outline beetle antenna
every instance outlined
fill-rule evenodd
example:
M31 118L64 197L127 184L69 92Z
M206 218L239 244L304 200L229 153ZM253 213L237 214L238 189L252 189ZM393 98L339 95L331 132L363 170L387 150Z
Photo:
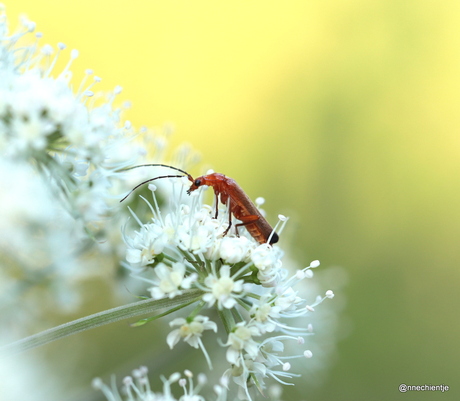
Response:
M153 181L157 179L164 178L178 178L185 177L182 175L168 175L164 176L160 176L146 180L147 181L142 182L134 187L125 197L120 200L120 203L124 201L128 196L138 188L143 185L149 182ZM142 165L138 166L132 168L141 167L142 167Z
M148 167L152 166L157 167L165 167L176 170L186 175L190 181L193 181L193 177L190 174L183 170L169 165L161 164L141 164L143 165L138 165L131 167L126 168L121 170L121 171L125 171L130 170L141 167Z

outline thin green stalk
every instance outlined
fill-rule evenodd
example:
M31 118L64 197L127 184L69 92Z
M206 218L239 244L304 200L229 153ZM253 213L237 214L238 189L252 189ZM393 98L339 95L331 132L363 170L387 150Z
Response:
M78 319L44 331L6 345L0 348L0 356L15 354L40 346L77 333L118 321L137 316L152 313L157 313L167 308L174 308L175 311L179 305L186 306L201 299L203 292L199 290L193 290L187 292L172 299L166 298L158 300L150 299L144 300L114 308Z
M234 317L232 313L229 309L224 308L223 310L218 310L218 314L222 321L224 325L226 331L228 335L236 325Z

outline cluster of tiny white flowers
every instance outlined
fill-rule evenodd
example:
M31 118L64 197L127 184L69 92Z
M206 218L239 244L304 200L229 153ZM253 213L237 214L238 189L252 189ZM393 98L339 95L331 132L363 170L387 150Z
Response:
M188 370L184 371L184 378L179 372L174 373L167 378L161 377L163 384L163 392L155 392L151 387L147 376L148 370L144 365L132 372L132 376L128 376L123 379L122 396L114 384L110 387L105 384L100 378L95 378L92 383L94 388L103 392L108 401L201 401L212 399L199 394L207 382L207 377L203 374L198 374L197 384L194 383L194 376L192 372ZM221 380L221 385L215 385L213 389L215 394L214 401L227 401L227 395L225 380ZM177 398L173 395L171 386L176 383L182 388L183 394Z
M225 377L221 378L220 383L213 386L212 390L213 396L208 389L206 396L200 394L206 391L205 386L209 383L206 375L202 373L198 375L195 383L193 373L189 370L184 371L183 376L177 372L172 374L167 378L161 377L163 384L162 392L153 390L148 378L148 367L142 366L137 369L133 370L131 376L126 376L122 381L122 386L119 392L113 379L111 386L106 385L101 378L95 378L92 382L93 388L102 392L108 401L203 401L207 400L224 401L230 399L227 391L228 381ZM279 401L282 394L282 390L279 386L273 385L268 388L265 399L268 401ZM182 395L176 398L172 387L176 384L182 389Z
M53 304L62 310L74 309L78 304L79 298L74 284L90 270L81 265L78 269L77 256L90 228L95 227L108 210L106 200L109 194L111 168L108 149L115 147L117 141L110 139L123 133L114 125L116 112L104 105L91 109L84 104L89 93L73 94L70 85L70 63L55 77L54 65L58 56L52 58L52 48L48 45L39 46L42 35L38 33L30 40L36 25L22 16L19 30L10 34L4 7L0 7L0 180L3 189L0 198L0 223L3 235L0 239L0 258L5 262L0 274L2 321L8 320L10 314L16 321L22 315L11 306L18 299L21 303L21 311L29 310L28 316L36 314L39 305ZM44 284L48 283L46 294L37 294L34 290ZM78 55L76 51L71 51L70 62ZM27 285L17 281L19 277L25 277ZM58 53L62 52L66 46L58 44ZM40 302L36 302L35 296L40 297Z
M0 153L2 157L19 163L30 162L50 183L61 198L68 212L86 225L93 225L105 217L109 208L108 201L113 178L122 167L137 160L137 147L125 145L132 135L131 123L120 124L121 108L113 109L113 102L122 89L118 86L106 97L91 90L92 86L101 80L95 76L92 83L86 85L85 81L94 74L91 70L86 70L86 76L77 93L72 90L70 65L78 55L78 50L71 50L69 63L59 74L54 71L55 62L67 46L59 42L56 53L53 57L54 49L49 45L38 46L42 35L38 32L32 45L22 44L35 29L35 24L23 18L21 28L13 34L8 33L6 14L0 11Z
M304 317L313 312L318 304L334 295L330 290L310 304L296 288L298 283L313 276L312 269L320 265L317 260L292 275L282 266L283 252L279 246L259 243L244 229L227 232L229 217L225 205L215 212L219 205L210 206L203 203L205 187L188 195L184 194L191 183L188 179L165 178L162 185L171 186L168 191L168 201L162 201L161 191L151 184L152 202L143 197L152 217L144 223L137 213L131 212L139 228L131 232L125 226L124 237L127 247L127 267L133 271L133 275L150 284L149 290L153 298L167 297L172 298L192 289L202 291L201 299L192 313L187 317L173 319L171 326L175 329L167 336L167 342L171 348L182 339L193 347L201 349L211 368L211 358L207 352L202 338L207 331L216 333L219 343L226 351L226 360L230 366L223 374L228 380L232 379L239 387L240 399L251 399L250 387L255 387L262 392L266 388L265 381L269 377L282 384L291 384L284 380L298 376L290 371L292 365L287 361L293 358L312 358L312 351L303 348L305 337L312 334L312 327ZM222 321L221 326L202 314L205 308L215 308ZM296 344L299 348L297 355L285 355L285 344L289 342ZM226 342L219 339L225 327L227 338ZM302 323L301 327L289 324L289 320ZM281 215L282 226L287 219ZM154 177L163 173L156 170Z
M0 182L3 191L0 197L0 227L4 235L0 238L0 259L4 262L0 274L0 321L11 319L19 320L20 313L14 309L14 303L19 301L25 320L38 315L38 310L46 305L66 311L74 310L81 301L78 286L79 282L96 276L113 275L113 269L120 267L119 260L125 249L119 228L126 219L126 207L119 213L119 196L131 186L129 179L137 179L132 172L128 177L123 170L126 166L142 161L149 151L153 160L162 161L167 145L168 130L157 132L143 128L135 130L128 121L121 121L121 114L127 105L115 106L116 100L122 89L118 85L109 93L95 92L94 87L102 80L89 69L80 84L72 82L71 66L78 54L77 50L68 51L62 42L54 48L48 44L42 44L43 35L35 32L35 24L22 16L17 30L10 31L4 7L0 4ZM185 145L175 156L178 164L186 165L192 152ZM68 64L61 70L56 67L58 59L67 58Z

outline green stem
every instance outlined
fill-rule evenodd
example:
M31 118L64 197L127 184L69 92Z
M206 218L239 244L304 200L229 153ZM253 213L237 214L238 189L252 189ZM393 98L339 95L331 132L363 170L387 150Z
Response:
M173 256L168 255L164 253L163 252L164 259L166 259L173 262L174 263L178 262L177 261L177 259L172 257Z
M204 301L201 301L190 314L189 317L194 319L202 309L204 307L205 303Z
M218 310L218 313L224 325L226 331L228 335L236 325L234 317L229 309L224 308L223 310Z
M6 345L0 348L0 356L15 354L52 342L61 338L97 327L132 317L150 313L157 313L161 310L167 308L173 308L185 304L184 306L197 301L201 298L203 292L199 290L193 290L187 292L172 299L166 298L156 300L152 299L144 300L114 308L78 319L47 330Z

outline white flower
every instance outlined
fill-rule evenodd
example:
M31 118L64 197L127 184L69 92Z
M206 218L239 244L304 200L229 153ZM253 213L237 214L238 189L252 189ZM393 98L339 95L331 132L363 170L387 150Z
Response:
M192 229L188 227L184 226L179 226L177 234L177 240L181 249L187 250L196 253L200 252L204 252L209 247L212 242L215 229L215 226L205 225L203 226L199 226Z
M219 250L220 256L227 264L232 264L244 261L247 262L249 254L254 245L254 242L245 237L234 238L228 237L224 237L220 242L220 246Z
M260 331L256 325L250 325L245 322L237 323L236 328L229 335L228 341L225 345L230 347L227 350L226 357L228 362L235 365L240 366L242 362L243 351L245 351L251 359L255 359L258 353L258 344L252 337L261 335Z
M188 289L195 278L195 276L190 276L186 279L185 276L186 268L184 264L178 262L169 267L163 263L159 263L155 268L155 273L158 279L153 281L155 285L149 289L154 299L160 299L167 295L171 299L182 293L182 289Z
M275 301L275 305L279 307L280 309L284 311L293 309L298 304L303 300L298 296L297 292L294 291L292 287L290 287L284 291L276 297Z
M211 321L207 318L209 317L198 315L189 321L183 318L177 318L170 322L170 327L180 326L180 328L174 330L167 335L167 342L171 349L176 345L181 338L195 348L200 347L202 333L206 330L212 330L217 333L217 324Z
M230 275L230 271L231 267L227 265L223 265L220 269L218 274L210 274L205 278L204 284L208 292L203 297L203 301L207 302L210 307L217 302L218 308L221 309L223 308L230 309L234 307L236 303L236 298L240 297L243 290L243 280L239 280L235 281Z
M274 286L283 278L284 272L282 269L282 263L281 259L283 255L282 251L276 246L272 246L268 244L261 244L251 252L251 259L254 265L258 270L258 279L260 280L261 284L267 287Z
M267 370L264 364L253 360L249 355L245 355L240 365L231 365L233 366L224 372L223 377L232 378L234 383L238 385L238 399L243 400L251 400L248 385L253 385L252 375L256 377L258 381L258 386L263 386L263 379L266 375Z
M128 248L127 246L126 260L135 268L148 266L149 264L153 263L156 256L162 253L168 242L168 238L162 227L153 223L142 225L140 231L135 232L134 238L125 238Z
M171 331L168 335L166 340L171 349L178 343L181 338L190 345L195 348L201 348L210 369L212 370L212 363L208 353L201 339L202 333L206 330L211 330L217 333L217 326L215 322L210 321L208 317L199 315L195 316L196 317L186 319L182 318L177 318L170 322L170 327L179 326L179 328Z
M256 267L261 271L274 267L281 267L282 263L281 261L282 253L278 247L267 244L261 244L251 252L251 259Z
M291 367L290 363L283 361L287 358L279 355L284 352L285 348L283 341L292 340L290 341L298 342L298 338L291 336L280 336L276 337L271 337L265 340L260 344L259 353L257 360L262 363L266 368L266 376L272 377L280 383L286 385L287 383L280 378L289 378L298 377L301 376L289 371ZM303 355L298 355L290 358L298 358Z
M249 312L250 316L252 316L256 324L258 324L260 329L263 333L268 332L273 332L277 326L276 319L280 318L280 312L281 308L273 304L273 301L269 300L273 297L269 294L268 294L261 297L259 301L254 303Z

